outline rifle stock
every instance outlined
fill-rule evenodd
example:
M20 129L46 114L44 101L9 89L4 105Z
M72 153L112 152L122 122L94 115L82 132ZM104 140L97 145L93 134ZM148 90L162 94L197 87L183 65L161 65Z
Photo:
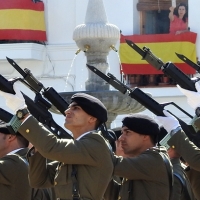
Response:
M169 62L165 64L161 69L165 75L166 74L169 77L173 79L179 86L180 84L180 87L184 88L184 89L197 92L196 88L195 87L195 82L198 80L194 81L193 81L185 74L178 68L173 64L173 63Z
M60 138L73 139L73 137L61 127L55 122L53 118L51 113L47 110L51 107L51 104L50 104L44 100L40 94L37 94L35 100L36 101L34 101L24 94L23 94L26 104L31 114L40 122L46 127L54 134L58 137Z
M0 119L5 122L8 123L12 118L14 116L10 113L1 108L0 109Z
M15 94L14 90L13 89L13 82L11 81L9 81L1 75L0 76L0 90L8 93Z

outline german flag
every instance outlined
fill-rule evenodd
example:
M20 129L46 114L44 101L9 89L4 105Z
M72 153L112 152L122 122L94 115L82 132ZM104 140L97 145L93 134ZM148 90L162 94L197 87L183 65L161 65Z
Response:
M46 41L46 32L44 14L44 6L43 2L39 2L35 3L30 0L5 0L0 2L0 8L0 40L21 40Z
M162 70L157 70L152 66L142 59L140 55L125 42L125 39L130 40L142 49L145 46L151 49L152 53L156 55L159 58L165 63L170 61L174 64L186 74L195 74L195 70L182 61L177 57L175 53L182 54L187 57L195 63L197 62L196 51L196 44L195 46L197 34L192 32L187 32L178 35L166 34L142 35L131 35L127 36L121 35L119 53L122 66L122 70L124 74L162 74Z

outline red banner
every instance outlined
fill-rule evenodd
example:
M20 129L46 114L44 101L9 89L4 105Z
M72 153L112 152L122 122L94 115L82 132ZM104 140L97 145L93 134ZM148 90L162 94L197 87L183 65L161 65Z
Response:
M0 18L4 20L0 20L0 40L19 40L38 41L42 41L40 42L46 41L46 31L44 13L44 4L43 2L39 2L35 3L30 0L8 0L4 1L1 1L0 6Z

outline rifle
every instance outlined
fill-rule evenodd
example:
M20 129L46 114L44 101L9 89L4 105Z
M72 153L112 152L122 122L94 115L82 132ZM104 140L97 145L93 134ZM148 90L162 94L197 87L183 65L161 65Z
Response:
M194 69L199 73L200 73L200 63L198 60L196 65L196 63L195 63L185 56L181 54L175 53L179 59L180 59L190 66Z
M99 70L93 66L87 64L87 67L97 75L111 85L116 89L122 93L125 94L127 93L129 96L137 101L153 113L158 116L165 116L163 112L164 108L168 105L172 105L174 106L191 118L193 118L190 114L185 111L173 102L162 103L159 103L145 93L137 87L133 89L132 89L125 85L121 82L113 75L110 72L106 75ZM169 111L167 111L171 114L178 120L182 128L190 140L194 142L199 148L200 146L200 135L200 131L196 132L196 131L192 125L189 125L177 117Z
M8 123L12 118L14 116L10 113L1 108L0 109L0 119L5 122Z
M145 47L142 48L144 49L140 49L136 44L129 40L126 40L126 43L133 49L143 57L141 58L145 60L151 65L158 70L162 70L163 73L174 80L180 87L184 88L184 89L197 92L196 88L195 87L195 83L200 79L192 80L184 73L177 67L172 63L171 62L163 63L163 61L159 58L154 55L149 48Z
M23 93L22 94L25 100L27 106L31 114L48 129L59 138L65 138L72 139L73 137L57 124L53 119L52 115L48 110L51 106L52 105L43 98L42 97L40 93L37 93L34 101L28 97L28 96ZM9 81L1 75L0 76L0 90L1 90L5 92L15 94L14 90L13 89L13 84L16 80L24 81L20 79L18 79L11 81ZM0 117L3 121L8 122L9 122L13 115L11 117L11 113L9 117L9 113L0 108L0 110L2 114L4 111L4 115L0 115Z
M34 92L36 93L36 94L41 92L44 97L50 102L65 116L65 111L68 107L69 105L60 95L53 87L49 87L45 88L42 83L37 80L33 75L29 69L25 68L24 70L19 67L15 61L7 57L6 57L8 61L23 77L23 83L28 87Z
M73 137L61 127L55 122L53 118L51 113L47 110L51 107L51 104L44 99L42 97L40 93L37 93L34 101L24 94L23 95L28 109L32 115L48 129L55 135L59 138L73 139Z

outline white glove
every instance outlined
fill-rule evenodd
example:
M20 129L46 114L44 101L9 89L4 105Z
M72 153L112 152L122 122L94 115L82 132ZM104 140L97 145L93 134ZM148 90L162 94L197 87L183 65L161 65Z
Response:
M13 111L14 111L15 114L17 110L27 108L27 106L25 102L25 100L22 94L18 88L16 84L16 81L13 85L13 88L16 94L15 95L1 91L0 90L0 95L4 97L6 101L6 105Z
M178 85L177 86L182 93L187 97L188 104L189 104L195 111L197 107L200 107L200 87L199 82L196 82L195 85L197 92L193 92L193 91L186 90L182 88Z
M165 110L163 110L163 114L164 113L166 117L160 116L155 116L156 119L161 123L168 133L169 133L173 130L180 126L179 122L175 117Z

